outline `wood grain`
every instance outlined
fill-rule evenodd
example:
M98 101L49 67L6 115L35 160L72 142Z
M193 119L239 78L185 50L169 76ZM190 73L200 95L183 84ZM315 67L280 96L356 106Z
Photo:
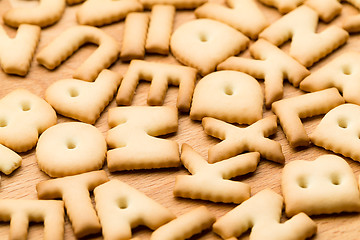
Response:
M176 175L189 173L183 167L170 169L129 171L109 173L106 166L103 167L111 179L119 179L143 192L178 215L182 214L200 205L206 205L218 218L236 206L232 204L216 204L211 202L174 198L172 192ZM29 74L25 78L7 75L0 71L0 99L15 88L26 88L42 98L47 87L55 81L66 78L71 78L72 74L79 64L91 54L96 46L86 45L53 71L49 71L33 60ZM0 198L37 199L35 184L50 178L39 169L34 155L34 150L21 154L23 161L22 166L9 176L2 175L0 191ZM324 215L313 217L318 226L318 234L311 239L321 240L330 239L358 239L360 232L360 214L342 214ZM218 140L209 136L204 133L200 122L190 120L187 114L179 114L179 129L177 133L170 135L169 139L176 140L180 145L185 142L190 145L206 159L209 147L219 142ZM282 165L261 159L258 169L253 173L235 179L250 184L252 191L252 195L267 187L281 194L280 183ZM279 125L278 132L271 138L280 142L287 162L299 159L308 160L313 160L318 156L329 152L314 146L294 149L290 147ZM70 26L77 24L75 14L79 6L68 6L61 20L56 24L42 30L41 37L37 52L61 32ZM309 70L314 71L333 58L346 51L358 51L360 47L360 39L358 35L352 35L347 44L314 66ZM149 87L149 83L141 83L138 87L132 105L146 105L147 94ZM121 43L124 22L118 22L101 28ZM107 113L108 109L115 107L116 103L112 101L95 125L105 136L108 130L107 119ZM347 16L356 14L358 10L345 3L341 16L330 23L341 26L343 19ZM195 18L191 11L177 11L174 28L185 22ZM43 239L43 228L41 224L32 224L29 231L29 239ZM259 7L263 10L267 18L272 22L282 16L276 10L264 6L259 3ZM175 105L178 88L170 87L163 105ZM311 133L319 122L322 116L303 120L307 132ZM178 63L172 56L165 57L147 54L146 60L173 63ZM133 230L134 235L147 240L152 231L145 227L139 227ZM285 82L284 98L304 93ZM124 74L129 64L117 61L110 69ZM191 239L221 239L209 230ZM7 223L0 223L0 239L7 239L9 227ZM65 239L75 239L68 219L66 219L65 234ZM360 171L360 163L347 159L357 177ZM0 5L1 16L10 6L9 0L1 0ZM15 36L15 30L4 26L10 36ZM58 115L58 122L74 121ZM101 234L86 238L89 239L102 239ZM264 117L272 113L268 110L264 109ZM324 29L327 25L320 23L319 30ZM284 51L288 51L288 43L283 46ZM250 56L246 50L241 56ZM244 234L241 239L248 239L247 234Z

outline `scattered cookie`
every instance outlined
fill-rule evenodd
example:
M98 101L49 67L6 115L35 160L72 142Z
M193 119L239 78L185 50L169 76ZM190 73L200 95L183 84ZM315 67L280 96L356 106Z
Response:
M40 137L36 149L36 157L39 168L51 177L60 177L78 174L100 169L102 167L105 160L107 148L105 140L101 132L95 127L89 124L77 122L68 122L58 124L46 130Z
M120 56L122 61L129 61L132 59L143 59L145 55L145 46L148 28L149 19L149 15L143 12L139 13L135 12L137 13L132 13L128 14L125 20L125 24L124 29L122 45Z
M336 87L342 93L344 98L346 102L360 104L360 84L359 80L360 76L360 52L346 52L325 65L318 70L314 72L300 83L300 87L302 90L312 92L321 90L332 87Z
M267 138L269 136L277 132L277 117L274 115L271 116L264 118L245 128L237 127L233 125L213 118L207 117L203 118L202 123L204 130L207 134L219 139L223 141L214 146L210 147L208 153L208 161L211 163L217 162L234 156L243 152L248 151L259 152L263 158L280 163L284 163L284 156L282 152L280 143Z
M170 39L173 27L173 24L175 16L176 8L172 5L154 5L151 11L151 16L148 31L146 43L145 48L147 52L152 53L156 53L166 55L169 53Z
M360 14L352 16L351 16L345 19L344 23L343 24L343 28L350 33L356 33L360 31Z
M190 118L194 120L200 120L204 117L212 117L232 123L247 124L251 124L261 119L263 111L263 94L260 85L257 80L247 74L235 71L225 70L211 73L207 75L199 81L195 89L190 114Z
M26 24L37 25L43 27L49 26L59 21L63 14L66 6L65 0L40 0L38 7L28 8L12 8L4 13L3 17L4 23L12 27L18 27L22 24Z
M151 234L150 240L183 240L191 238L192 236L201 232L206 229L210 228L215 221L216 220L212 213L204 206L201 206L188 212L178 217L164 225L160 227Z
M249 198L250 196L250 186L244 183L230 180L230 179L240 175L244 175L255 171L260 160L260 154L256 152L247 153L240 155L212 164L210 164L204 159L187 144L182 144L181 160L184 165L192 175L180 175L176 177L174 192L174 196L195 199L209 200L215 202L236 203L240 203Z
M228 25L209 19L198 19L187 22L176 29L172 35L170 43L171 50L174 57L184 64L198 69L200 74L203 76L215 70L217 65L229 57L237 54L246 48L249 42L248 38Z
M8 148L0 144L0 171L7 175L11 174L14 170L21 166L22 158L22 157L15 152Z
M36 185L36 188L39 199L62 199L65 205L66 211L72 224L75 236L81 238L90 234L101 232L101 226L94 208L93 207L89 193L91 191L96 187L108 181L108 178L105 171L95 171L62 178L53 179L41 182Z
M37 143L39 134L40 134L48 128L56 124L57 118L55 111L52 108L46 101L25 89L16 89L8 94L0 100L0 143L17 152L25 152L33 148Z
M359 134L360 124L358 120L360 119L360 106L353 104L348 103L339 106L333 109L326 114L319 124L315 129L309 136L312 142L316 145L340 154L344 156L349 157L356 161L360 161L360 150Z
M280 49L263 39L260 39L250 46L249 50L254 59L250 59L242 57L231 57L221 63L217 67L218 70L234 70L243 72L259 79L264 79L265 91L265 105L269 108L273 102L280 100L283 96L283 80L287 79L293 86L298 87L300 82L311 73L307 69L295 60Z
M295 9L305 1L306 0L258 0L261 2L266 5L273 7L275 7L280 13L284 14L289 12Z
M315 234L317 230L317 226L315 222L305 214L303 213L298 214L284 223L280 222L282 214L283 202L282 196L269 189L266 189L261 191L232 210L217 220L213 226L213 231L219 235L224 239L229 239L233 237L237 237L241 235L251 228L249 240L290 240L304 240Z
M283 170L282 175L281 187L285 202L287 216L292 216L301 212L311 215L327 214L345 212L360 212L360 195L356 179L349 164L343 159L335 155L326 154L319 157L313 161L296 160L286 164Z
M45 100L61 115L82 121L93 125L98 118L99 118L101 113L113 98L120 84L122 77L121 75L110 70L104 69L102 71L94 82L87 82L76 79L66 79L57 81L48 87L45 93Z
M164 207L136 189L118 180L112 180L95 188L94 192L95 198L96 208L102 227L102 232L105 239L130 239L132 235L131 229L136 227L139 225L144 225L154 230L175 218L174 214Z
M109 109L108 122L110 129L108 132L106 139L108 146L112 149L107 152L107 164L110 172L123 170L142 169L173 167L179 166L180 162L179 151L178 145L175 141L157 138L159 136L171 133L176 132L178 127L178 113L176 108L170 107L152 107L135 106L131 107L120 107Z
M207 2L207 0L141 0L139 1L143 4L144 8L149 9L156 5L172 5L176 7L176 9L193 9Z
M130 105L140 79L141 80L151 81L151 85L148 96L147 103L150 105L162 105L169 84L179 86L179 91L177 101L177 108L182 111L189 111L196 80L197 71L193 68L178 65L155 62L150 62L139 60L132 60L121 84L117 94L116 101L118 105Z
M85 43L92 43L100 46L78 67L73 75L74 78L89 81L93 81L103 69L109 67L112 63L118 59L120 48L116 40L107 34L102 30L98 28L89 26L75 26L67 29L59 35L49 44L45 48L41 49L36 58L40 64L51 70L57 67Z
M72 5L81 3L85 1L86 0L66 0L67 4Z
M227 5L231 8L229 8L222 4L211 2L206 3L195 10L195 14L197 18L207 18L219 21L225 23L243 33L247 36L253 39L256 39L258 35L264 28L268 26L268 22L262 12L257 6L255 0L226 0Z
M320 33L315 33L318 23L318 14L312 9L304 5L292 11L273 23L262 32L260 33L259 37L263 38L275 45L278 46L290 39L292 39L290 49L290 55L300 62L302 64L307 67L311 66L322 58L326 56L346 42L349 36L349 34L343 29L334 25L330 26Z
M40 38L40 27L26 24L19 25L19 27L15 38L10 38L5 31L1 25L0 30L0 39L1 43L0 60L1 67L5 73L19 75L24 76L28 73L32 59ZM18 51L19 47L23 50Z
M336 88L331 88L320 91L297 96L285 99L283 99L272 104L272 110L278 117L283 130L285 134L287 139L292 147L304 146L308 146L310 144L310 140L305 130L301 121L302 118L306 118L322 114L325 114L332 109L345 102L344 100Z
M129 13L133 12L142 11L143 9L142 4L135 0L121 0L117 1L111 0L88 0L82 4L76 14L77 20L79 24L84 25L101 26L119 21L125 18Z
M27 239L27 237L29 222L44 222L44 239L60 240L64 240L64 206L62 201L54 200L34 200L12 199L0 199L0 221L10 221L10 230L9 239Z
M335 17L341 13L342 7L341 3L339 2L346 2L350 3L355 7L359 9L360 9L360 1L356 0L309 0L305 1L305 4L315 10L319 15L320 19L324 21L325 22L329 22L335 18Z

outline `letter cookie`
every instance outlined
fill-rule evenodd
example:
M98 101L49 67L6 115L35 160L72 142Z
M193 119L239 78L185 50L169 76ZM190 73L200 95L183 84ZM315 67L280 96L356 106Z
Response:
M0 221L10 221L10 234L9 239L27 239L27 234L30 220L32 222L44 222L44 240L64 240L64 206L62 202L57 200L33 200L11 199L0 199Z
M350 33L356 33L360 31L360 14L356 15L348 17L344 20L343 27L344 29Z
M327 113L313 132L309 136L312 142L316 145L340 154L346 157L349 157L356 161L360 161L360 150L359 133L360 125L359 121L360 117L360 106L353 104L347 103L349 104L343 104L333 109Z
M215 221L215 217L209 211L205 206L201 206L184 214L164 225L160 227L152 233L150 240L183 240L191 238L194 235L208 228L210 228Z
M193 9L207 2L207 0L185 0L187 1L181 0L141 0L139 1L143 4L144 8L149 9L156 5L172 5L176 7L176 9Z
M229 180L232 178L240 175L244 175L250 172L254 172L256 169L260 158L260 154L256 152L253 152L240 155L212 164L210 164L204 159L187 144L183 144L182 147L181 160L184 165L192 175L191 176L183 175L176 176L174 191L174 196L187 198L207 200L215 202L221 202L230 203L228 202L238 203L242 202L250 197L250 185L239 182Z
M325 22L329 22L341 13L342 7L341 3L339 2L346 2L350 3L355 7L359 9L360 9L360 1L358 0L308 0L304 3L313 9L318 13L320 18Z
M300 83L300 87L302 90L312 92L321 90L332 87L336 87L339 91L343 93L343 96L346 102L353 103L360 105L360 84L359 80L360 76L360 52L346 52L328 63L324 66L307 77Z
M232 123L247 124L251 124L261 119L263 111L263 97L262 90L259 83L252 77L243 73L235 71L217 71L209 74L199 81L195 89L190 114L191 119L196 120L200 120L204 117L212 117Z
M289 12L293 10L303 3L306 0L258 0L261 2L269 6L275 7L280 13L284 14Z
M69 57L85 43L92 43L99 46L92 55L83 62L79 68L74 71L73 78L89 81L93 81L101 71L109 66L118 59L120 49L119 45L115 39L108 35L102 30L98 28L89 26L75 26L69 28L63 32L38 53L37 60L40 64L51 70L55 68Z
M184 64L198 69L200 74L204 76L213 71L214 71L217 65L229 57L237 54L246 48L250 40L246 36L227 25L210 19L198 19L187 22L176 29L172 35L170 43L171 50L176 59L177 59Z
M273 23L262 32L260 33L259 37L263 38L277 46L281 45L289 39L292 39L290 50L290 55L293 57L306 67L310 67L316 62L323 58L346 42L349 36L347 32L341 28L334 25L329 27L320 33L315 33L318 22L318 16L316 12L310 8L303 5L292 11Z
M108 178L105 171L96 171L94 172L84 173L79 175L49 180L38 183L36 187L39 199L51 199L62 198L64 202L67 213L72 224L75 236L79 238L86 236L90 234L100 232L101 226L95 210L92 205L91 199L89 193L91 191L96 187L108 181Z
M100 26L113 23L121 20L125 18L129 12L142 11L143 7L138 1L134 0L120 0L116 1L112 0L88 0L83 4L82 4L76 14L77 20L79 24L84 25Z
M226 2L230 8L227 7L222 4L210 2L206 3L195 10L195 14L197 18L208 18L222 22L229 25L234 28L243 33L247 36L253 39L256 39L259 33L268 25L268 21L266 19L264 15L261 11L257 6L254 0L226 0Z
M57 22L62 16L66 6L65 0L41 0L38 6L31 8L13 8L9 10L3 15L3 19L6 24L12 27L18 27L22 24L26 24L37 25L41 27L45 27L53 24Z
M52 108L46 101L39 97L24 89L16 89L0 100L0 143L17 152L25 152L33 148L37 143L39 134L40 134L48 128L56 124L57 118L55 111Z
M272 104L272 109L274 113L278 116L280 123L285 134L287 139L292 147L304 146L308 146L310 144L310 140L305 130L301 121L301 118L305 118L326 113L335 107L339 105L344 103L344 100L335 87L317 92L311 93L306 94L285 99L276 102Z
M19 27L15 38L9 38L7 34L4 30L2 26L0 26L0 63L1 67L5 73L19 75L24 76L28 73L32 59L40 38L40 27L26 24L19 25ZM21 51L18 50L21 49Z
M280 163L284 163L284 156L282 152L280 143L267 138L269 136L277 132L277 117L273 115L260 120L245 128L237 127L233 125L213 118L207 117L203 118L202 123L204 130L207 134L219 139L223 141L214 146L209 148L208 155L208 160L211 164L237 155L245 151L250 151L259 152L261 156L269 160Z
M15 152L8 148L0 144L0 171L7 175L11 174L13 171L19 167L20 167L22 160L21 156L20 156Z
M179 156L179 149L178 144L174 141L157 138L155 137L176 132L178 127L178 116L176 108L168 107L148 107L137 106L133 107L120 107L109 109L108 122L110 128L106 140L109 147L114 149L109 150L107 154L107 163L108 167L111 172L121 170L142 169L172 167L179 166L180 161Z
M283 205L283 198L278 194L269 189L265 189L258 193L235 208L216 221L213 227L213 231L219 235L224 239L228 239L239 236L251 228L249 240L290 240L304 240L315 234L317 230L317 226L315 222L305 214L301 213L295 216L284 223L280 223Z
M265 105L269 108L273 102L280 100L283 96L283 81L286 77L289 82L297 88L302 80L311 73L308 70L294 59L275 46L263 39L260 39L250 46L249 50L254 59L250 59L242 57L231 57L221 63L217 67L218 70L234 70L246 73L258 79L264 79L265 91Z
M77 122L67 122L58 124L48 129L40 137L36 149L36 156L39 168L51 177L60 177L78 174L100 169L102 167L105 160L107 148L105 140L101 132L95 127L89 124Z
M339 156L327 154L319 157L314 161L295 160L285 165L282 174L282 192L284 196L287 216L291 216L303 212L309 215L327 214L345 212L360 212L360 195L356 179L350 167L346 161Z
M105 239L130 239L132 235L131 230L139 225L144 225L154 230L175 218L175 215L167 209L134 188L118 180L112 180L95 188L94 192L95 198L96 208L102 227L102 232Z
M113 98L120 84L122 76L116 73L106 69L104 69L99 75L95 81L96 82L87 82L76 79L66 79L57 81L48 87L45 93L45 100L60 114L64 116L79 120L93 125L98 118L99 118L101 113Z
M140 79L141 80L151 81L151 85L147 101L149 105L162 105L169 84L179 86L179 91L177 101L177 108L183 111L189 111L190 106L195 84L197 71L195 69L178 65L153 62L149 62L138 60L132 60L128 69L120 86L116 99L117 105L130 105Z

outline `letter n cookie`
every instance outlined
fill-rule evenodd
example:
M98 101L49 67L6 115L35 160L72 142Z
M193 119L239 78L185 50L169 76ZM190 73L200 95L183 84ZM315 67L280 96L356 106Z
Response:
M265 189L258 193L235 208L217 220L213 226L213 231L219 235L224 239L229 239L233 237L238 237L249 229L251 229L250 240L290 240L304 240L316 233L317 227L315 223L306 214L302 213L298 214L284 223L280 223L281 215L282 217L283 198L278 194L269 189Z
M112 149L107 152L107 164L110 171L158 168L179 166L180 161L178 144L174 141L155 137L176 132L178 127L178 114L176 108L166 107L149 107L135 106L133 107L118 107L109 110L108 122L110 129L108 132L106 140L108 145Z
M311 215L325 214L345 212L360 212L360 197L357 182L352 170L346 161L340 157L328 154L320 156L314 161L309 161L297 160L291 162L284 167L282 175L282 191L284 196L287 216L292 216L301 212Z

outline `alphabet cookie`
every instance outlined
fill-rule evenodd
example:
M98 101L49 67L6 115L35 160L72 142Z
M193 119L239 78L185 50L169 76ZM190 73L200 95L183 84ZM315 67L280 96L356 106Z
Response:
M190 118L194 120L200 120L204 117L212 117L232 123L247 124L251 124L261 119L263 111L263 94L260 85L257 80L247 74L235 71L225 70L211 73L207 75L199 81L195 89L190 114Z
M7 175L11 174L11 173L21 165L22 161L22 157L15 152L8 148L0 144L0 171Z
M213 118L207 117L203 118L202 123L204 130L207 134L220 139L222 141L214 146L210 147L208 153L208 161L211 163L217 162L234 156L245 151L250 151L259 152L262 157L275 162L284 163L284 156L282 152L280 143L267 138L269 136L273 134L277 131L277 117L273 115L260 120L249 126L244 128L237 127L233 125Z
M178 113L176 108L170 107L152 107L134 106L132 107L120 107L109 109L108 122L110 129L108 132L106 139L108 145L111 149L107 152L107 165L110 172L122 170L145 169L171 167L179 166L180 161L178 144L174 141L155 137L176 132L178 127Z
M318 14L312 9L307 6L302 5L273 23L262 32L258 36L267 40L273 44L278 46L290 39L292 40L289 54L305 66L309 67L342 45L347 41L349 34L343 29L334 25L327 28L320 33L315 33L318 22Z
M88 81L93 81L103 69L108 67L117 60L120 52L120 48L118 42L99 28L88 26L75 26L67 29L59 35L43 49L41 49L36 58L40 64L51 70L57 67L85 43L92 43L98 45L97 50L81 64L79 68L76 69L73 75L74 78Z
M261 191L232 210L217 220L213 226L213 231L219 235L224 239L231 239L239 236L251 228L249 240L262 240L266 239L271 240L287 240L291 239L298 240L304 240L315 234L317 230L317 226L315 222L304 213L300 213L295 216L284 223L280 223L283 205L283 197L269 189L266 189Z
M327 154L319 157L313 161L295 160L285 165L282 174L281 186L285 201L286 215L291 216L303 212L309 215L327 214L345 212L360 212L360 196L356 179L350 167L346 161L339 156Z
M342 1L336 0L308 0L304 3L316 11L324 22L329 22L335 18L335 17L341 13L342 7L341 3L339 2L346 2L350 3L357 8L360 9L360 2L357 0L340 0Z
M349 157L356 161L360 161L360 144L358 140L359 138L359 131L360 125L358 120L360 116L360 106L358 105L347 103L348 104L343 104L333 109L327 113L313 132L309 136L312 142L316 145L340 154L344 156Z
M151 81L151 86L149 92L147 101L149 105L162 105L169 84L179 86L179 91L177 101L177 108L185 112L189 110L194 89L197 73L196 69L178 65L144 61L138 60L132 60L119 89L116 99L117 105L130 105L140 79L141 80Z
M130 239L132 235L131 229L136 227L139 225L144 225L154 230L175 218L175 215L161 205L134 188L118 180L112 180L95 188L94 192L95 198L96 208L102 227L102 232L105 239Z
M258 0L262 3L272 7L275 7L280 13L284 14L289 12L295 9L305 1L306 0Z
M64 116L79 120L93 125L98 118L99 118L101 113L113 98L121 81L122 77L121 75L110 70L104 69L102 71L94 82L87 82L76 79L65 79L57 81L48 87L45 93L45 99L56 111Z
M256 152L253 152L240 155L212 164L210 164L204 159L187 144L182 144L181 160L184 165L192 175L191 176L183 175L176 176L174 191L174 196L187 198L207 200L215 202L226 202L240 203L249 198L250 196L250 185L239 182L230 180L231 178L253 172L256 170L260 158L260 154Z
M103 184L109 180L104 170L91 172L62 178L53 179L41 182L36 185L36 188L39 199L51 199L62 198L68 215L73 227L74 233L77 238L80 238L91 234L100 232L101 226L94 208L93 208L89 192L99 185Z
M217 70L234 70L246 73L258 79L264 79L265 91L265 105L269 108L273 102L280 100L283 96L283 80L287 79L293 86L298 87L300 82L311 73L307 69L294 59L275 46L263 39L260 39L250 46L249 50L254 59L250 59L242 57L230 57L217 66Z
M229 57L237 54L246 48L250 40L246 36L227 25L210 19L198 19L187 22L176 29L172 35L170 45L171 50L175 58L184 64L198 69L200 74L203 76L215 70L215 66Z
M78 174L100 169L102 167L105 160L107 148L105 139L100 131L95 127L89 124L77 122L68 122L58 124L48 129L40 137L36 149L36 157L39 168L51 177L61 177Z
M158 4L165 5L172 5L176 7L176 9L193 9L207 2L207 0L141 0L139 1L143 4L144 8L149 9L156 5L160 5Z
M17 152L25 152L33 148L36 144L38 140L38 136L48 128L56 124L57 120L56 114L52 107L43 99L25 89L16 89L8 94L0 100L0 143Z

